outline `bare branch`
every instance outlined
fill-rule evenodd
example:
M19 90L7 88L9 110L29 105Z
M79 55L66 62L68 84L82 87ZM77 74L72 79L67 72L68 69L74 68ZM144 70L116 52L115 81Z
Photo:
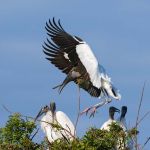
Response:
M150 140L150 137L148 137L148 138L142 147L143 150L144 148Z
M39 130L39 127L31 138L32 141L34 137L35 137Z
M142 91L139 105L138 110L136 121L136 125L135 125L137 128L139 119L141 107L143 99L144 92L145 88L145 83L146 85L145 81L143 87Z
M51 125L51 126L55 128L60 128L58 129L63 130L70 134L72 138L73 137L75 139L76 139L75 135L72 135L72 133L66 129L61 126L62 125L56 124L55 124L48 122L37 119L36 121L40 122L44 122ZM28 116L20 114L20 116L25 118L28 119L26 118L31 119L32 119L33 122L35 122L34 119L35 121L35 117ZM14 112L10 111L6 106L2 105L5 110L11 114L14 114Z
M75 140L76 138L71 132L64 128L57 122L57 124L48 122L47 121L43 121L38 119L35 121L42 122L46 123L52 126L52 128L55 128L59 130L63 130L70 134L71 136L71 138L72 136ZM32 118L31 116L30 118ZM34 117L33 119L35 119Z
M138 109L136 121L135 127L137 130L139 120L140 112L143 100L143 98L145 87L146 82L145 81L142 89L141 98L140 96L140 101ZM136 150L138 150L138 143L137 134L135 140L136 145L134 146L136 146Z
M12 112L4 105L1 106L5 109L3 110L6 110L9 114L13 114L13 112Z
M145 113L143 117L138 121L137 125L139 125L150 113L150 111L146 112L148 113Z
M75 136L76 128L77 130L77 125L79 120L80 114L80 87L78 85L78 111L77 118L75 124L74 136Z

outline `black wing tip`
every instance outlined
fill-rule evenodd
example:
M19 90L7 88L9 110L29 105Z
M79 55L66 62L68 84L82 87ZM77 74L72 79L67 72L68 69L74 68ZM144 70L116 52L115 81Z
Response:
M45 28L49 33L48 29L52 30L53 32L54 30L58 32L63 32L61 31L65 32L65 31L62 26L61 23L60 19L59 18L57 22L55 18L56 17L53 17L47 21L46 20L46 24Z
M84 42L82 39L77 36L73 36L80 42Z
M54 25L55 23L55 17L52 18Z

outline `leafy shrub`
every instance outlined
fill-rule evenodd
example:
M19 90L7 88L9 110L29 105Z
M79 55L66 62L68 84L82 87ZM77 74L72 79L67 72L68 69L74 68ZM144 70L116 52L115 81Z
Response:
M131 139L131 135L132 137L134 132L135 134L136 129L134 128L133 130L135 131L130 130L130 135L128 132L124 132L122 128L118 125L116 123L112 123L110 126L110 131L102 130L95 128L90 128L86 133L81 139L76 139L72 141L71 142L64 139L61 139L57 140L51 144L49 144L49 149L52 150L112 150L116 149L116 145L118 145L118 141L119 139L123 139L122 143L127 143L128 139ZM121 149L122 150L128 150L128 148L126 146Z
M4 128L0 128L0 150L44 150L48 148L51 150L112 150L116 149L116 145L118 145L118 139L121 139L121 142L126 143L127 143L128 139L130 139L138 133L136 129L134 128L128 131L129 132L124 132L122 128L118 125L116 123L112 123L110 126L110 131L102 130L95 128L90 128L81 139L77 138L72 141L70 141L66 139L59 139L52 143L48 142L47 138L40 144L33 142L33 138L36 128L36 126L34 122L26 119L23 119L19 113L15 113L15 114L9 116L9 119L6 124ZM125 147L124 148L120 150L129 150L127 149L129 148Z
M0 129L0 149L7 150L19 150L26 149L24 150L31 149L33 150L38 148L39 146L39 145L33 142L32 139L32 134L36 127L35 123L32 121L30 121L22 119L20 114L19 113L15 113L15 114L9 116L9 120L7 122L5 127L1 128Z

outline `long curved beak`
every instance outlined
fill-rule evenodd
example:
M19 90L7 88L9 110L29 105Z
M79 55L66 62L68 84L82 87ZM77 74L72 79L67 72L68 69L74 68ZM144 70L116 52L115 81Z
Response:
M34 120L34 122L36 122L38 118L42 115L43 115L44 111L43 113L43 108L41 108L41 109L37 115Z

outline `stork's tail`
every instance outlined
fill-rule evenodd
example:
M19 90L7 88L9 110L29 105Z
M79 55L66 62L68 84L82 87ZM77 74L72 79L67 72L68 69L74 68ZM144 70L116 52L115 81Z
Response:
M103 83L103 91L102 89L103 94L109 96L107 97L111 97L117 100L120 100L121 98L121 96L118 89L115 88L111 82L105 81Z

